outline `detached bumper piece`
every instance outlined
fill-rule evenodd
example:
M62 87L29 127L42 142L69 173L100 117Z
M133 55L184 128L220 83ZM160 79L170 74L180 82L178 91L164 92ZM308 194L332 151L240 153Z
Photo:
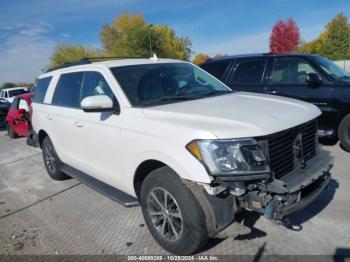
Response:
M328 185L331 178L330 173L325 173L325 174L312 183L298 191L284 195L275 195L271 201L263 208L263 214L269 219L276 222L280 221L285 217L291 214L302 210L314 201L322 192Z

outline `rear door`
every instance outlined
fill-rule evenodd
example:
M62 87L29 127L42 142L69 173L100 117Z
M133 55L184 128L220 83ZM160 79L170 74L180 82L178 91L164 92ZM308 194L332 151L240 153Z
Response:
M333 84L326 79L316 68L311 61L302 57L278 57L273 60L272 70L268 82L267 93L277 95L298 99L312 103L320 108L323 114L319 120L319 125L320 129L324 129L331 124L336 121L338 112L334 110L333 91ZM309 73L318 73L321 77L323 82L321 86L313 86L306 82L306 75Z
M46 129L54 145L58 155L62 161L74 167L80 166L83 162L82 158L79 154L80 147L84 147L86 145L77 143L77 137L75 121L77 121L76 117L79 113L80 109L80 93L83 74L82 72L74 72L70 73L64 73L60 75L52 96L51 105L45 107L45 114L44 118ZM35 110L32 114L36 114Z
M213 61L202 64L200 67L215 77L223 82L225 82L227 75L228 69L231 63L230 60L220 60L218 61Z
M267 58L253 58L251 59L241 59L236 60L236 62L233 66L229 75L225 83L234 91L240 91L260 93L265 93L265 87L264 74L266 70L267 66Z

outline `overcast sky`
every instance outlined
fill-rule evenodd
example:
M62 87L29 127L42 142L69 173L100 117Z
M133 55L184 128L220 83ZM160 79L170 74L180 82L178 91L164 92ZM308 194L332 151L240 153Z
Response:
M100 45L98 34L103 24L110 23L120 12L143 12L146 22L167 24L176 30L177 34L181 36L189 36L192 40L194 52L204 52L210 55L267 52L269 35L272 27L277 20L291 17L296 21L300 29L302 40L310 40L316 38L323 29L326 23L340 11L350 17L350 4L348 0L249 0L214 1L206 0L179 0L175 1L153 0L51 0L1 0L0 5L0 84L8 81L15 82L25 81L32 82L48 63L54 49L58 43L78 43L96 46Z

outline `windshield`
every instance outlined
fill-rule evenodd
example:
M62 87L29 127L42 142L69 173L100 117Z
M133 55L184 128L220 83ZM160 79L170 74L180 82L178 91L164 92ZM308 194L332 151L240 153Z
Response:
M155 105L202 98L210 96L220 95L233 92L223 84L207 73L188 63L160 63L158 64L146 64L111 68L111 70L130 102L134 106L144 106Z
M8 91L9 95L9 97L11 97L27 93L29 92L23 89L18 89L16 90L12 90Z
M350 78L350 75L344 70L342 68L331 61L323 57L317 56L316 55L315 59L322 68L323 69L330 75L334 78L337 79L339 79Z

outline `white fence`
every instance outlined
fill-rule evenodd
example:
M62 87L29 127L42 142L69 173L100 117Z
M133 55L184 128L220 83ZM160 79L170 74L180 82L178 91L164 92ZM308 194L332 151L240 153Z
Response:
M337 61L334 61L334 63L335 63L344 69L345 71L350 72L350 60L341 60Z

